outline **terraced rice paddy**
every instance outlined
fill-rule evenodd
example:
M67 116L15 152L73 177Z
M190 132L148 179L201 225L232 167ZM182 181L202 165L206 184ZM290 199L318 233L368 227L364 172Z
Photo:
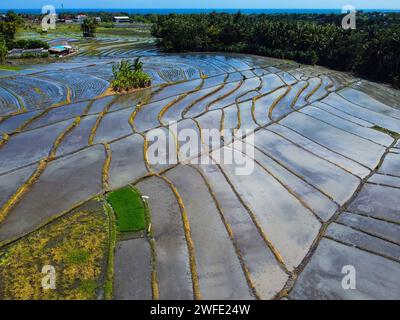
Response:
M202 54L168 55L159 53L152 47L143 47L115 39L86 44L79 55L65 62L36 66L0 77L0 267L0 298L44 298L189 299L299 299L400 298L400 293L400 97L397 91L338 72L318 67L303 66L292 62L245 55ZM206 144L199 129L225 130L222 148L238 148L230 143L234 137L247 141L238 129L254 129L254 170L249 175L236 175L236 165L212 162L220 149L209 150L210 165L185 164L182 143L173 138L162 152L175 162L158 166L150 161L151 137L158 130L174 137L167 124L175 120L178 132L190 128L198 132L199 144ZM150 213L146 221L146 230L122 236L117 234L112 205L106 201L110 192L129 186L139 190ZM112 63L143 54L144 69L153 77L153 88L125 95L101 96L109 85ZM36 284L33 290L11 287L18 277L27 288L40 276L41 265L47 264L62 269L62 289L44 296ZM357 290L344 290L341 286L344 265L354 265L357 271ZM69 248L79 242L79 250L88 250L77 236L77 231L93 240L93 251L70 255ZM35 276L11 273L19 256L21 265L27 265ZM91 263L91 274L78 275L74 267ZM47 237L51 244L47 249L37 242ZM73 227L82 216L88 226ZM78 289L71 289L68 276L79 284ZM98 219L92 222L87 215L94 210ZM69 244L61 242L62 237L68 238ZM89 55L92 46L99 48ZM60 225L71 226L60 231ZM72 264L70 272L64 268Z

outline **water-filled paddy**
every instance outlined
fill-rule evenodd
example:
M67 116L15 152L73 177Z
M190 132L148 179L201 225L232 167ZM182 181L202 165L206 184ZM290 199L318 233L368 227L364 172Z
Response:
M175 55L158 52L149 41L100 38L89 43L82 41L80 54L66 61L34 66L2 75L0 85L0 242L3 247L16 238L28 236L44 225L53 226L57 219L90 200L103 204L109 192L134 184L145 197L151 217L146 217L148 230L129 238L116 238L113 276L108 280L106 292L118 299L188 298L257 299L315 297L317 286L321 296L346 298L347 294L337 291L333 263L349 258L367 273L375 274L374 262L386 270L378 284L370 275L360 279L360 290L352 293L353 297L379 297L385 288L391 298L400 295L399 286L389 285L400 273L397 253L399 249L398 214L400 190L399 171L400 94L393 89L320 67L304 66L288 61L247 55L192 53ZM201 129L225 130L224 139L218 142L228 145L234 137L244 137L237 129L254 129L255 170L244 176L236 175L235 164L185 165L179 162L199 156L193 149L208 143L202 139ZM103 96L110 83L112 63L142 55L144 69L153 77L153 87L128 94ZM173 162L151 163L152 140L148 139L158 131L171 139L157 154ZM195 135L192 141L176 140L186 128ZM176 120L177 131L173 133L167 124ZM107 257L100 256L104 265L110 265ZM308 254L315 249L311 261Z

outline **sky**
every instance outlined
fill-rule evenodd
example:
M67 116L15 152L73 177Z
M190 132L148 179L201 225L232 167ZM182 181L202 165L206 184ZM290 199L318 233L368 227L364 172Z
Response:
M186 8L190 9L195 8L229 8L238 9L242 8L255 9L274 9L281 8L285 9L289 8L298 9L339 9L346 5L352 5L356 8L363 9L400 9L400 0L331 0L327 1L319 0L202 0L198 1L188 0L0 0L0 8L5 9L36 9L48 4L59 8L63 4L65 8L136 8L140 9L171 8Z

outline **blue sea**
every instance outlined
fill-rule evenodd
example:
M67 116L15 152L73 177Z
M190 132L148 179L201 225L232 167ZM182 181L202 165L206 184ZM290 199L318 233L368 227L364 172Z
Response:
M214 9L210 8L190 9L151 9L105 8L86 8L88 9L82 8L77 9L71 8L64 8L64 12L78 13L81 12L101 12L99 11L108 12L124 12L130 14L167 14L174 13L181 14L204 13L208 13L214 11L218 12L235 13L239 11L244 14L259 14L263 13L268 14L291 13L303 13L326 14L340 14L342 9ZM8 10L12 10L17 13L36 14L41 14L41 9L0 9L0 12L5 12ZM400 12L400 10L382 9L357 9L366 12ZM61 10L61 8L56 8L57 12Z

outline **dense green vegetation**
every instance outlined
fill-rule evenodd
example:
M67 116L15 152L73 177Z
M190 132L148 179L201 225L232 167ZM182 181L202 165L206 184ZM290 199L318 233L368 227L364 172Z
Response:
M359 14L357 29L353 30L344 30L340 25L341 15L326 15L324 19L320 14L316 20L308 19L311 15L252 15L217 13L208 14L198 14L182 15L172 14L165 16L159 16L152 29L152 34L159 39L157 44L166 51L174 52L191 51L217 51L249 53L279 58L292 59L302 63L323 65L334 69L353 72L359 75L378 81L389 82L400 88L400 14L383 15L379 14Z
M107 200L109 202L115 213L117 220L118 232L132 232L142 230L145 228L145 209L139 192L129 187L126 187L113 192L108 195Z
M81 29L84 37L94 37L96 33L96 29L98 25L98 23L96 19L94 18L86 18L81 25Z
M16 48L21 49L34 49L39 48L48 49L49 47L48 43L44 41L37 39L20 39L16 40L12 40L8 42L7 46L9 50Z
M0 40L0 62L4 62L8 51L7 48L7 47L4 40Z
M113 90L119 92L123 91L127 91L138 88L143 88L147 87L151 85L151 77L143 71L143 65L139 58L136 58L133 63L127 60L123 60L119 63L115 64L112 69L114 78L111 83Z
M26 59L43 58L47 58L50 56L48 52L24 52L19 56L13 57L13 59Z
M12 22L0 21L0 37L2 40L9 41L13 39L17 30L17 24L14 22Z
M10 10L6 15L5 21L0 21L0 62L4 62L8 51L16 48L21 49L35 49L39 48L48 49L49 45L45 42L40 40L32 39L23 39L15 40L15 35L19 26L23 24L24 22L21 16L17 15ZM25 53L19 58L29 58L46 57L49 55L45 53Z

